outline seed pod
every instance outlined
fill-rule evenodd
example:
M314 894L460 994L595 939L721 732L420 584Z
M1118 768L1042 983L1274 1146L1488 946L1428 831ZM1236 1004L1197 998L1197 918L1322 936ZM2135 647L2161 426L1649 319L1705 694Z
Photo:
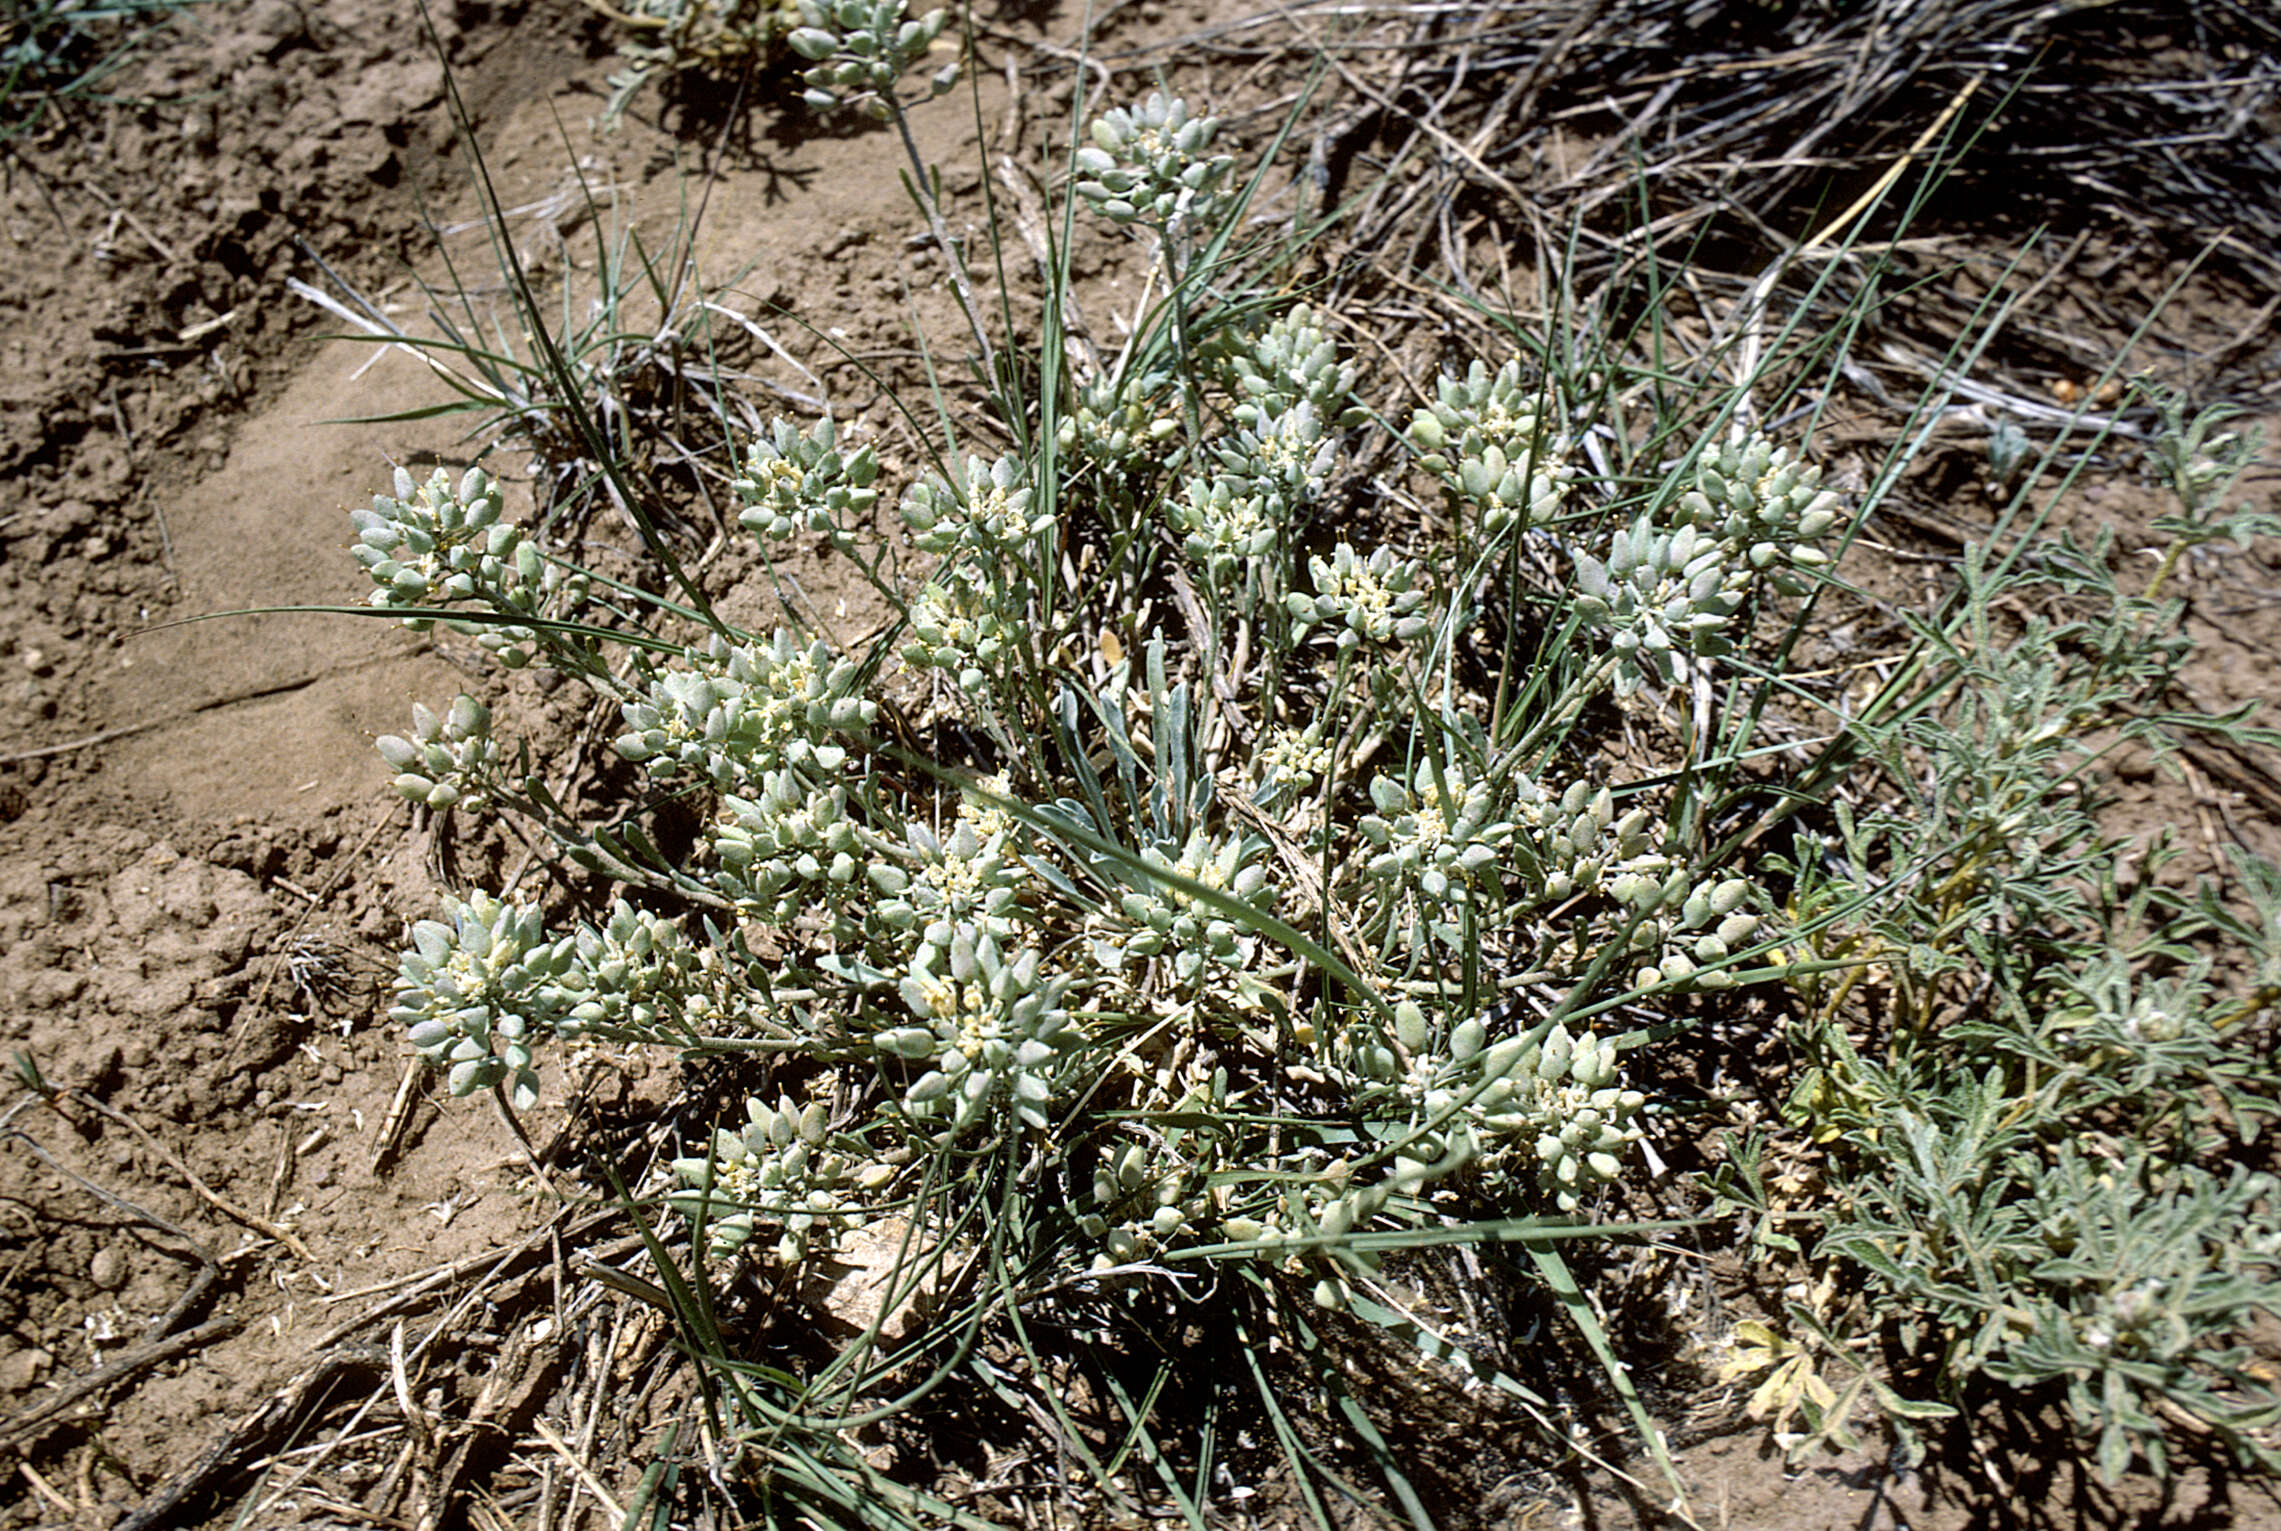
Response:
M1396 1005L1395 1010L1396 1036L1403 1048L1414 1055L1425 1050L1428 1038L1427 1022L1422 1010L1414 1001L1405 999Z
M1469 1061L1480 1052L1487 1030L1478 1016L1461 1023L1452 1032L1450 1046L1451 1055L1455 1061L1463 1062Z

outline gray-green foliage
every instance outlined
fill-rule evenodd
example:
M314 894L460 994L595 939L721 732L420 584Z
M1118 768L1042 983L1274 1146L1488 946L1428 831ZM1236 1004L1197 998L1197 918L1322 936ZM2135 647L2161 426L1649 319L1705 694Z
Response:
M500 754L492 736L490 710L462 693L441 716L417 702L413 708L413 732L410 738L386 734L377 738L376 749L397 773L394 782L397 791L413 802L442 812L464 803L471 811L482 808L486 781Z
M404 1027L411 1045L436 1066L446 1069L450 1092L459 1096L504 1085L521 1105L535 1104L539 1092L535 1050L571 1007L563 980L574 962L575 940L547 937L542 913L535 905L509 904L478 891L466 902L447 898L448 921L421 920L412 928L412 946L403 953L392 1019Z
M971 926L955 926L946 945L922 944L897 990L917 1023L886 1028L873 1041L884 1054L932 1065L908 1086L903 1102L918 1122L943 1124L939 1135L945 1143L999 1111L1033 1130L1048 1126L1047 1107L1074 1074L1068 1065L1084 1040L1062 1003L1072 981L1068 976L1041 972L1041 955L1032 948L1006 955L995 936Z
M878 705L858 692L858 666L818 639L800 646L788 630L779 628L770 643L729 644L717 637L679 664L653 673L646 694L622 702L621 711L627 731L617 739L617 751L663 780L684 773L704 779L723 792L739 792L787 764L829 776L848 758L842 738L870 727Z
M832 1143L826 1106L816 1101L800 1107L785 1095L772 1107L756 1098L746 1100L747 1123L742 1130L716 1129L708 1152L675 1159L671 1168L683 1188L666 1201L692 1223L704 1222L708 1254L719 1260L733 1259L755 1236L772 1230L778 1236L769 1253L781 1264L792 1265L818 1249L829 1252L839 1232L860 1223L864 1192L877 1189L888 1176Z
M1967 549L1954 608L1838 747L1874 763L1890 808L1836 815L1831 837L1800 858L1797 903L1816 918L1811 948L1850 964L1814 988L1817 1020L1792 1032L1805 1064L1789 1101L1789 1119L1829 1151L1835 1187L1817 1250L1864 1280L1868 1320L1930 1365L1915 1385L1961 1407L1976 1379L2056 1391L2108 1480L2139 1462L2165 1471L2182 1426L2253 1461L2280 1467L2265 1432L2281 1415L2281 1392L2247 1349L2246 1326L2281 1301L2281 1224L2271 1179L2244 1161L2276 1108L2269 1066L2248 1022L2278 997L2270 961L2279 882L2264 864L2240 857L2232 883L2182 887L2167 838L2126 835L2102 811L2100 759L2118 746L2165 756L2199 733L2246 747L2271 741L2238 715L2206 716L2172 706L2171 681L2191 651L2179 603L2156 595L2194 545L2214 539L2212 503L2198 500L2176 410L2158 453L2185 508L2162 524L2175 540L2146 590L2119 588L2107 546L2053 538L2034 559ZM1842 1003L1874 975L1887 989L1882 1043L1868 1047L1841 1023Z
M1760 437L1703 451L1693 483L1666 512L1643 512L1611 540L1604 557L1576 554L1577 610L1588 626L1602 633L1615 659L1617 691L1625 695L1650 682L1667 687L1687 681L1734 645L1729 622L1760 587L1793 596L1806 593L1830 556L1815 543L1842 528L1840 497L1820 488L1820 470Z
M1482 535L1497 538L1519 526L1541 525L1553 519L1562 501L1566 445L1543 418L1550 404L1515 357L1493 372L1481 360L1472 361L1463 375L1443 374L1437 381L1435 403L1415 411L1407 434L1423 465L1438 475L1452 497L1475 508Z
M837 545L851 545L878 497L873 485L879 473L876 452L867 444L847 453L840 450L836 425L827 416L805 432L780 418L751 443L732 488L744 508L739 512L739 524L771 541L781 541L803 531L828 536Z
M806 103L822 111L852 104L885 119L897 109L891 100L904 73L926 56L944 30L949 12L939 8L916 18L908 17L906 0L796 0L800 25L786 35L787 46L813 66L804 73ZM930 78L928 90L937 97L954 86L959 71L955 62L943 66Z
M577 607L585 596L585 579L546 559L516 524L503 518L503 500L497 482L479 468L469 468L455 485L441 468L422 484L401 468L396 472L393 496L375 495L371 509L351 513L357 536L352 551L375 585L369 600L376 607L466 608L503 617L558 616ZM536 655L540 640L529 625L444 619L447 627L471 635L509 667L522 667ZM438 618L417 614L401 619L413 631L427 631Z
M1340 649L1350 649L1364 643L1387 644L1418 638L1433 625L1424 612L1429 597L1418 562L1398 558L1391 547L1376 548L1366 558L1342 541L1328 559L1312 555L1308 562L1314 593L1292 593L1285 602L1299 634L1319 625L1332 627Z
M1670 1117L1635 1047L1794 956L1795 1013L1783 1129L1820 1174L1788 1192L1741 1171L1766 1249L1794 1254L1843 1313L1799 1312L1901 1429L1988 1384L2041 1388L2065 1402L2105 1473L2166 1461L2179 1426L2264 1461L2281 1402L2241 1331L2280 1303L2275 1185L2248 1161L2274 1104L2255 1029L2281 992L2281 871L2242 856L2231 881L2181 891L2165 845L2125 842L2100 817L2098 759L2120 741L2166 758L2189 727L2262 744L2241 718L2181 717L2171 685L2190 647L2174 591L2209 545L2272 529L2232 500L2256 446L2223 415L2168 399L2155 467L2181 501L2152 581L2121 590L2111 546L2023 536L1963 559L1959 590L1866 703L1851 694L1765 749L1753 726L1815 691L1773 621L1825 591L1859 508L1792 444L1731 425L1763 384L1641 423L1613 402L1673 389L1665 361L1581 360L1558 333L1445 371L1425 405L1365 367L1342 322L1234 254L1246 192L1211 120L1163 93L1099 119L1067 182L1076 205L1150 235L1159 267L1114 362L1081 361L1058 395L1012 398L912 136L900 84L946 29L891 0L803 0L789 33L814 106L854 105L897 124L1000 417L900 485L856 425L776 422L728 456L737 518L764 557L812 537L871 584L890 620L849 644L788 621L764 637L662 602L592 613L589 583L510 523L486 475L399 482L355 523L376 607L472 633L509 664L551 663L605 699L645 796L625 820L581 823L500 742L472 697L380 744L403 793L431 810L526 815L565 863L627 887L596 920L477 890L412 929L392 1016L453 1090L534 1104L546 1060L646 1044L742 1062L743 1123L692 1129L648 1190L705 1234L700 1262L803 1261L895 1215L943 1259L961 1319L891 1363L852 1349L798 1395L741 1366L716 1377L740 1449L775 1451L825 1395L850 1418L990 1325L1049 1304L1103 1307L1138 1286L1312 1292L1481 1382L1495 1343L1414 1299L1388 1249L1517 1238L1588 1339L1607 1341L1546 1228L1623 1206L1637 1143ZM671 859L641 829L639 807L668 797L695 809L695 845ZM1695 725L1675 740L1624 699L1683 687ZM1795 817L1780 916L1751 860ZM1271 1308L1277 1340L1319 1360L1321 1339L1290 1304ZM1808 1438L1844 1440L1844 1408L1806 1387ZM915 699L956 755L934 761L900 719ZM1446 504L1447 542L1383 507ZM1411 473L1366 433L1405 416ZM1599 750L1585 716L1622 719L1626 751ZM1918 1358L1914 1375L1874 1376L1885 1354Z
M1119 223L1136 223L1163 231L1210 221L1234 163L1233 156L1209 153L1219 127L1216 118L1192 116L1184 100L1155 91L1135 108L1113 107L1091 124L1091 143L1077 151L1078 193L1104 217Z
M641 1044L741 1062L742 1124L692 1126L653 1185L724 1267L764 1249L791 1265L895 1214L955 1269L975 1325L1039 1296L1086 1303L1211 1262L1232 1289L1286 1286L1367 1316L1476 1377L1468 1350L1385 1270L1389 1244L1520 1235L1550 1273L1544 1225L1617 1209L1663 1102L1631 1050L1773 957L1770 907L1749 867L1704 830L1698 738L1678 771L1616 764L1576 722L1610 696L1743 674L1769 608L1820 588L1845 508L1790 447L1672 437L1618 464L1575 444L1612 438L1542 353L1453 368L1398 441L1364 434L1412 403L1364 365L1332 313L1292 302L1225 251L1241 191L1209 121L1164 96L1102 119L1071 192L1113 222L1153 230L1164 284L1119 359L1030 401L901 483L859 425L776 421L727 457L737 519L763 557L810 538L872 585L889 619L857 640L811 631L797 590L765 636L619 586L603 612L627 647L563 621L589 589L506 520L487 478L401 485L357 524L378 607L464 610L514 658L555 664L605 700L640 787L620 819L570 815L469 700L382 746L405 792L430 808L528 816L563 863L627 888L605 918L475 892L414 929L394 1014L458 1094L497 1087L519 1109L538 1100L549 1048L585 1060ZM943 28L871 0L801 6L812 101L863 104L908 127L896 85ZM1546 619L1584 640L1483 674L1488 633ZM1376 507L1441 494L1458 509L1454 545ZM642 812L667 798L688 806L694 845L669 857ZM849 1400L883 1384L882 1362L846 1360ZM2116 1046L2088 1027L2063 1045L2102 1059ZM748 1444L782 1423L739 1405Z
M801 21L800 8L789 0L611 0L621 31L618 52L622 68L609 79L613 90L605 109L605 122L617 122L640 90L655 77L687 70L730 68L767 60Z

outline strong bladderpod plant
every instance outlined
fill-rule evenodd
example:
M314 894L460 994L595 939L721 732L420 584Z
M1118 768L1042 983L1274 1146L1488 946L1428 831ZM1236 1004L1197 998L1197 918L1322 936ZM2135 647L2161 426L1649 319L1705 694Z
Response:
M1071 197L1152 238L1153 272L1113 354L1046 335L1035 366L1010 365L914 131L921 55L949 52L942 13L912 20L899 0L802 0L786 45L807 61L808 100L891 120L972 350L927 350L932 378L972 365L980 390L949 381L898 463L838 419L776 420L708 460L772 575L712 609L701 560L661 598L653 568L610 580L591 632L628 640L612 666L553 621L584 588L509 524L489 479L410 481L357 523L379 606L420 608L564 669L615 710L619 768L554 788L527 767L508 780L485 713L468 698L382 745L402 791L431 807L518 813L543 826L549 909L477 895L414 930L395 1013L454 1088L531 1103L551 1037L587 1078L635 1045L672 1050L744 1120L691 1132L635 1195L684 1219L697 1248L675 1250L670 1218L649 1250L691 1328L744 1348L755 1306L815 1299L803 1275L706 1262L864 1257L844 1232L900 1219L933 1276L898 1267L888 1290L931 1281L963 1315L887 1356L876 1326L800 1379L756 1363L714 1394L722 1462L789 1464L848 1418L889 1417L935 1367L1066 1337L1178 1301L1215 1304L1310 1365L1333 1357L1287 1297L1307 1291L1446 1360L1458 1353L1406 1280L1443 1243L1521 1236L1575 1322L1597 1335L1590 1300L1561 1282L1555 1223L1621 1181L1651 1108L1618 1070L1618 1041L1669 1029L1762 943L1757 886L1707 847L1748 812L1721 773L1774 754L1699 730L1642 783L1611 775L1602 692L1707 676L1702 660L1749 637L1754 594L1809 589L1841 516L1811 467L1755 438L1652 464L1675 438L1667 415L1589 419L1549 343L1530 361L1460 366L1411 417L1339 345L1354 316L1287 298L1272 239L1251 238L1216 125L1165 94L1101 116L1070 178ZM880 600L841 644L804 627L737 627L753 589L797 615L815 594L776 555L850 562ZM2062 1068L2144 1034L2173 1061L2153 988L2126 1015L2044 1038ZM1457 528L1406 513L1429 472L1448 490ZM1424 468L1382 475L1391 411ZM1579 628L1611 653L1569 664L1558 636ZM1635 725L1625 742L1651 754L1667 736Z
M446 1071L447 1086L456 1097L503 1085L518 1109L535 1104L539 1094L534 1048L569 1012L576 1001L560 981L575 969L577 943L573 937L549 938L536 905L507 903L478 891L465 901L445 896L446 921L422 920L411 927L412 946L402 954L391 1016L423 1058Z
M904 1108L917 1120L937 1127L940 1140L952 1140L1001 1111L1021 1126L1041 1130L1047 1126L1047 1108L1062 1087L1070 1054L1083 1043L1082 1032L1062 1004L1070 977L1043 973L1038 951L1024 947L1008 958L995 938L970 926L955 930L948 946L924 945L899 983L899 995L917 1023L888 1028L874 1035L874 1046L884 1055L932 1065L903 1093Z
M1303 303L1292 306L1246 342L1230 348L1226 360L1237 399L1231 413L1240 424L1256 427L1261 418L1282 415L1301 403L1307 404L1313 415L1333 430L1358 425L1365 416L1353 400L1360 369L1351 359L1344 359L1324 325L1325 316Z
M397 773L392 785L406 799L440 812L459 806L478 812L485 804L490 774L499 759L499 747L491 735L490 710L462 693L441 716L420 704L414 703L412 737L381 735L375 743L378 752Z
M1214 450L1223 475L1242 493L1260 497L1280 521L1321 498L1340 444L1309 399L1300 398L1280 407L1273 401L1256 403Z
M1119 473L1147 468L1153 471L1172 471L1186 458L1186 445L1180 439L1183 389L1169 369L1121 370L1096 377L1078 390L1075 405L1058 425L1059 446Z
M1668 688L1701 674L1701 664L1731 649L1730 621L1760 586L1794 596L1807 593L1831 559L1819 544L1845 525L1841 496L1821 488L1821 470L1757 435L1742 441L1704 449L1691 482L1664 514L1644 512L1612 538L1604 559L1575 553L1576 607L1589 626L1605 634L1614 660L1615 690L1629 696L1649 682Z
M1470 776L1460 762L1421 760L1407 785L1396 776L1374 776L1368 792L1376 811L1356 822L1360 836L1378 849L1366 862L1369 875L1417 897L1429 910L1442 914L1471 902L1474 888L1494 880L1486 876L1515 832L1514 824L1500 816L1501 805L1491 782L1479 774Z
M1210 479L1190 479L1179 496L1166 502L1166 515L1174 530L1182 535L1182 549L1205 574L1207 581L1218 586L1235 581L1240 574L1247 596L1260 581L1261 564L1282 540L1286 507L1279 498L1251 489L1244 480L1222 476Z
M1364 1051L1365 1068L1396 1086L1411 1103L1416 1130L1403 1139L1392 1178L1398 1189L1414 1190L1458 1167L1490 1176L1514 1164L1529 1166L1539 1188L1563 1211L1573 1211L1591 1188L1620 1180L1626 1147L1640 1137L1645 1093L1620 1086L1617 1050L1609 1040L1556 1023L1539 1037L1523 1032L1491 1042L1487 1018L1476 1016L1457 1025L1440 1048L1431 1047L1422 1015L1413 1005L1400 1013L1400 1037L1412 1061L1405 1071L1392 1053Z
M1051 513L1041 509L1020 461L1003 456L990 464L970 457L960 484L932 476L913 485L903 498L902 513L918 549L945 556L968 552L990 558L1035 558L1054 523Z
M881 924L900 932L915 933L921 943L947 949L960 929L983 933L1003 943L1015 937L1015 913L1023 871L1010 825L1000 824L985 831L976 815L962 815L943 838L920 822L905 825L909 854L895 861L883 856L871 864L870 877L883 894L872 910Z
M1596 792L1588 781L1571 782L1557 797L1535 782L1517 778L1507 789L1507 808L1518 831L1510 843L1519 860L1516 869L1524 882L1536 882L1539 897L1558 902L1599 887L1610 871L1637 871L1653 853L1648 839L1653 817L1645 807L1635 807L1618 817L1612 792L1603 786Z
M1005 596L978 567L968 562L945 565L911 603L908 623L909 639L899 652L914 667L943 671L967 694L979 696L988 689L991 679L1018 649L1023 626L1020 611L1007 613Z
M861 1222L860 1198L891 1181L894 1169L833 1146L828 1109L819 1101L801 1107L782 1095L773 1108L756 1098L746 1100L747 1124L740 1132L717 1128L709 1152L675 1159L671 1168L684 1189L668 1197L667 1204L693 1223L703 1221L712 1258L730 1259L758 1237L772 1231L779 1235L769 1254L781 1265L793 1265L816 1250L831 1248L839 1232Z
M1208 153L1219 126L1216 117L1192 117L1184 100L1156 91L1134 108L1111 108L1091 124L1091 143L1077 152L1077 194L1103 216L1117 223L1135 223L1167 233L1207 220L1234 164L1232 156Z
M1215 1221L1208 1182L1216 1151L1203 1136L1174 1126L1147 1141L1126 1140L1103 1151L1091 1175L1087 1197L1080 1200L1079 1230L1102 1245L1092 1264L1095 1272L1144 1260L1168 1247L1201 1236Z
M1101 932L1092 943L1093 958L1107 971L1119 972L1129 960L1163 956L1176 983L1194 985L1208 963L1237 970L1249 966L1257 951L1257 939L1225 912L1172 882L1147 880L1145 871L1127 874L1137 885L1118 895L1116 912L1126 921L1095 925ZM1201 828L1177 848L1161 843L1142 848L1143 867L1161 870L1227 894L1264 912L1271 912L1277 899L1262 859L1268 844L1257 836L1231 836L1217 841Z
M1617 695L1631 695L1651 681L1667 688L1695 675L1693 661L1727 653L1729 645L1724 629L1744 600L1749 574L1731 567L1731 549L1723 540L1690 524L1660 531L1651 517L1643 515L1615 537L1604 560L1577 554L1575 607L1589 626L1603 632L1616 662L1614 681Z
M561 979L570 1005L551 1028L565 1039L592 1038L623 1042L659 1042L687 1034L686 1001L690 990L701 981L703 962L699 948L689 942L676 922L618 899L603 926L582 925L573 938L569 967Z

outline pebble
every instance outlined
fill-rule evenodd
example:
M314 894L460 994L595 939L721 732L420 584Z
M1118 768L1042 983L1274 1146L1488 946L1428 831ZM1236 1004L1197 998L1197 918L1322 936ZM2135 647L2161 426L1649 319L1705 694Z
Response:
M89 1278L98 1288L108 1291L115 1291L125 1284L129 1274L129 1263L124 1253L116 1246L106 1246L96 1253L90 1263Z
M26 1391L36 1385L53 1366L55 1358L52 1353L44 1349L35 1348L21 1351L0 1359L0 1389L16 1392Z

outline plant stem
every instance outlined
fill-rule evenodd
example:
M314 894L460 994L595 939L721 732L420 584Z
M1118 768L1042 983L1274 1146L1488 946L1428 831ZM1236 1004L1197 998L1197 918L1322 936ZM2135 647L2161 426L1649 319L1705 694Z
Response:
M904 103L891 93L883 95L912 170L912 195L929 222L930 231L946 262L963 314L980 351L986 376L993 393L1009 381L1000 375L995 351L979 318L973 291L961 254L941 214L934 183L912 135Z

